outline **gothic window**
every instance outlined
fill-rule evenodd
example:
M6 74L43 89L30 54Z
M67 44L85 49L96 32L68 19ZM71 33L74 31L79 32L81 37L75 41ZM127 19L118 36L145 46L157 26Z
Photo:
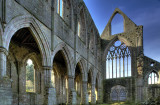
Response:
M155 72L151 72L149 75L148 80L148 84L157 84L158 82L158 76Z
M27 60L26 71L26 92L35 92L35 71L33 61L30 59Z
M85 21L86 23L85 17L85 13L83 9L81 9L79 16L78 24L77 29L78 29L77 33L78 31L78 35L80 39L80 40L84 42L85 45L86 43L86 25Z
M111 88L111 94L110 94L112 102L113 101L125 101L127 98L127 92L125 87L118 85Z
M131 76L131 56L129 48L124 43L120 41L116 41L110 48L108 51L108 53L106 59L106 77L107 79L114 78L129 77Z
M124 28L123 21L124 21L123 16L118 13L114 16L114 17L111 23L111 33L112 31L111 35L112 35L124 32Z
M57 0L57 12L62 18L62 11L63 13L62 9L63 10L62 4L63 6L63 0Z
M80 36L80 22L78 22L77 31L79 38Z

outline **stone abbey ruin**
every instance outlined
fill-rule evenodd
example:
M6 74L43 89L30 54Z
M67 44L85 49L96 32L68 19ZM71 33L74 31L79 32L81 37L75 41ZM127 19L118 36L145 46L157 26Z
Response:
M149 99L158 99L160 94L160 81L159 77L160 73L160 63L144 55L143 48L143 26L138 26L130 19L120 9L116 8L111 17L102 34L100 35L86 6L82 0L0 0L0 105L51 105L66 104L70 105L89 104L101 104L111 102L124 102L128 101L136 103L141 103L145 102ZM124 32L112 35L111 22L118 13L124 18ZM160 105L158 103L154 105Z

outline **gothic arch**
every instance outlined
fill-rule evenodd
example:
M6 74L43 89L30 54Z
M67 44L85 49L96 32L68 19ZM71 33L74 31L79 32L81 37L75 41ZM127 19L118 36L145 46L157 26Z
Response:
M33 60L34 63L38 68L39 71L42 66L40 65L41 63L39 59L38 61L38 59L35 52L31 53L30 53L26 55L23 59L23 64L25 64L30 57L32 61Z
M147 73L145 77L145 81L148 81L148 76L149 78L150 73L154 72L157 76L159 79L159 75L158 72L155 70L151 70L151 71Z
M39 26L39 25L34 18L28 15L22 15L24 16L19 16L11 20L7 25L5 29L4 35L2 36L4 41L3 42L4 47L8 50L9 49L9 45L12 37L15 33L16 32L21 29L24 28L29 28L33 34L32 35L34 36L37 43L39 47L41 53L42 59L42 65L45 66L51 66L51 61L50 56L51 58L51 53L49 43L46 36L45 35L41 30Z
M55 56L57 53L57 52L62 51L66 60L67 66L67 68L68 72L67 70L68 74L68 75L73 76L73 73L72 69L73 71L73 66L71 64L73 63L73 59L69 50L66 44L62 42L58 44L55 48L52 55L52 63L50 64L53 64L53 60Z
M116 8L113 13L108 23L107 24L107 25L104 30L101 37L104 39L107 39L105 38L111 36L111 23L113 19L116 14L119 14L123 17L124 21L124 32L127 32L131 30L135 27L137 26L134 22L129 19L129 17L128 17L118 8Z
M77 64L79 64L81 68L82 78L83 81L87 81L87 77L89 77L87 75L86 62L82 57L79 57L76 63L75 67L76 69ZM74 70L74 76L75 74L75 68Z
M80 25L80 36L79 36L84 43L86 44L87 40L87 34L86 36L87 28L86 30L87 25L86 20L86 16L84 6L83 6L79 9L78 22Z

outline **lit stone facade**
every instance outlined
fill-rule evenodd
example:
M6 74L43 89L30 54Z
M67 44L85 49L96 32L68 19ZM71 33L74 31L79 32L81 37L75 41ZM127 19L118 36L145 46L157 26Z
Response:
M1 0L0 3L0 105L37 105L76 104L93 104L106 103L111 101L110 95L112 87L116 86L126 90L127 92L127 100L138 102L143 101L149 97L144 94L148 94L146 89L152 90L147 83L148 83L148 77L150 72L154 69L154 72L158 72L159 68L159 63L143 55L143 27L135 25L121 10L116 9L101 36L99 34L97 29L87 8L82 0L63 0L62 6L63 8L57 7L61 5L60 0ZM119 40L127 45L131 52L131 77L106 80L106 58L108 50L116 40ZM33 61L35 71L34 76L34 92L26 92L26 65L28 58ZM117 12L122 15L124 19L124 33L117 34L111 36L111 22ZM155 64L151 67L150 67L151 63ZM158 88L155 89L160 92Z

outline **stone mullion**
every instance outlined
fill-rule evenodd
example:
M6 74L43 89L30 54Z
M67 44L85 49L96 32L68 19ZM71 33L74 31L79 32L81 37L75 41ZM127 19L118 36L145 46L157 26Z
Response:
M128 53L127 56L127 78L129 76L128 73Z
M119 77L121 77L121 56L119 56Z
M112 79L113 77L113 56L112 58Z
M116 79L117 77L117 54L115 57L116 63L115 61L116 65Z
M110 58L108 58L108 65L109 77L110 79Z
M125 56L123 53L123 77L125 77L125 60L124 62L125 58L124 60Z

